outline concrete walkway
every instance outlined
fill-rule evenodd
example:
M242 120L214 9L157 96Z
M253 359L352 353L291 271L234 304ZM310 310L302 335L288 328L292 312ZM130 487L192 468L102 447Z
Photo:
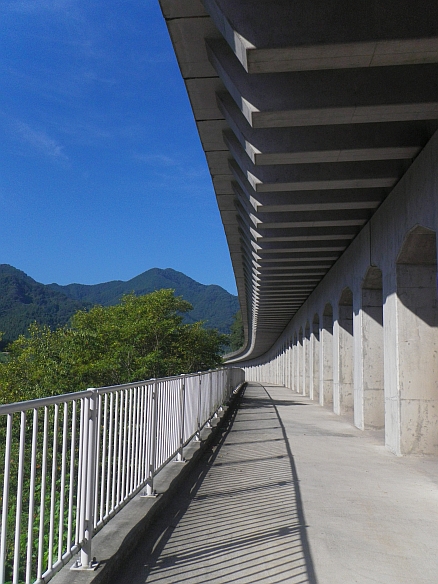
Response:
M179 496L154 525L146 541L140 542L136 554L114 579L117 584L164 583L212 583L369 584L437 584L438 577L438 460L434 458L397 458L385 450L379 434L359 431L344 419L283 387L249 383L238 410L216 446L205 455L201 464L191 476Z

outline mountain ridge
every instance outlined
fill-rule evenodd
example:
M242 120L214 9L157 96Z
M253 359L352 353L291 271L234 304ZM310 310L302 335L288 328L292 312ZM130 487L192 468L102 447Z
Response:
M107 306L118 303L123 295L132 292L139 296L159 289L168 288L174 289L177 296L181 296L193 305L193 310L185 316L185 322L206 321L207 328L217 328L220 332L229 333L234 315L239 309L238 298L217 285L205 285L195 281L181 272L171 269L152 268L126 281L117 280L91 285L74 283L66 285L39 283L22 271L7 264L0 264L0 331L6 333L0 347L4 346L20 334L25 334L30 323L34 321L54 327L66 324L73 313L80 309L87 309L96 304Z

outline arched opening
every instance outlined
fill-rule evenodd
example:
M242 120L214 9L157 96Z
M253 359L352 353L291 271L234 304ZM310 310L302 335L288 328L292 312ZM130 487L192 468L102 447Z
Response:
M311 347L311 365L312 373L311 377L310 396L311 399L319 401L319 374L320 334L320 322L319 315L315 313L312 324Z
M396 351L397 377L395 381L388 374L388 392L386 397L387 423L385 427L388 446L398 454L420 453L427 454L438 454L438 345L437 270L436 235L432 230L419 226L408 232L397 259L396 272L397 296L395 325L396 331L395 347ZM391 428L387 425L392 417Z
M361 429L383 429L385 422L384 386L384 347L383 324L382 277L382 273L380 269L374 266L370 266L367 271L362 286L361 304L359 312L359 346L357 343L358 353L356 363L354 413L356 426Z
M320 393L319 400L321 405L329 405L333 404L333 310L331 304L326 304L323 312L320 333Z
M353 326L353 296L350 288L345 288L341 294L338 305L338 317L334 331L335 335L334 355L333 396L333 406L334 412L340 415L349 415L353 416L353 393L354 381L353 377L354 367Z

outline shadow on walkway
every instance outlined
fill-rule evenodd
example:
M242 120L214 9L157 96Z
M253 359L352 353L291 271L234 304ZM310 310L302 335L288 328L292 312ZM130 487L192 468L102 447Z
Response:
M204 455L200 463L191 474L177 497L151 527L147 538L139 544L128 565L123 568L115 579L118 584L137 584L149 582L172 583L264 583L317 584L306 532L306 527L299 486L293 455L275 402L260 384L248 384L237 408L215 444ZM303 404L292 400L286 404L292 407Z

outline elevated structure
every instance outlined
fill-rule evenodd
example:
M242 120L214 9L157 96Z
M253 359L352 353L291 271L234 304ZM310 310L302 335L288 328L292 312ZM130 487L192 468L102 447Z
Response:
M360 2L325 0L160 0L185 82L215 188L231 254L245 326L246 346L233 360L245 364L248 378L278 381L333 407L336 413L350 415L358 428L385 428L387 448L398 454L421 452L438 454L438 355L436 292L436 251L438 159L438 3L426 0L416 10L408 0L369 0Z

